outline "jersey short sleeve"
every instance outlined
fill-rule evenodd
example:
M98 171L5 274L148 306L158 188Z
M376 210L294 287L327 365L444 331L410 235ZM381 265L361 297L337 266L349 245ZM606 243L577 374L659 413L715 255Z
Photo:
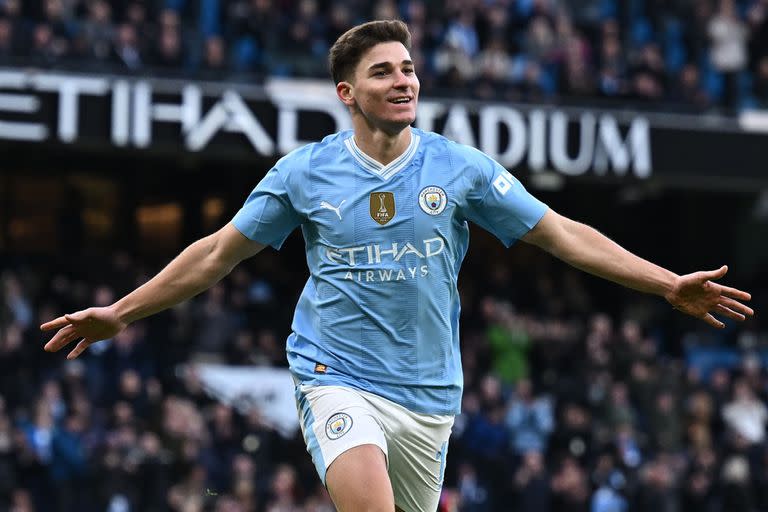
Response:
M301 217L295 209L284 181L280 174L282 159L264 177L251 193L241 208L234 216L232 224L249 239L272 246L276 249L280 248L290 233L301 224Z
M537 224L547 210L548 206L536 198L525 189L522 184L497 162L480 151L469 149L468 172L472 181L470 191L467 196L466 219L477 224L497 237L508 247L518 240Z

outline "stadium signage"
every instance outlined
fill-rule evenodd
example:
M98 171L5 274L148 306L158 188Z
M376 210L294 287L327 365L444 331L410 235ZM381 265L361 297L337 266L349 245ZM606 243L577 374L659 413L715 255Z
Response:
M276 81L261 87L217 83L140 79L20 70L0 70L0 139L34 142L54 141L66 144L95 143L105 147L193 152L215 157L227 152L238 158L253 156L275 157L327 134L351 126L349 116L329 86L312 82ZM551 170L570 176L612 174L645 179L652 174L651 125L645 117L637 116L622 122L609 112L595 113L587 111L569 112L559 109L532 108L526 111L508 106L424 99L420 102L416 126L441 133L453 139L479 148L508 168L525 164L532 172ZM325 119L321 126L303 120L308 112Z
M578 114L578 148L573 157L569 154L569 126L575 121L561 110L532 109L525 117L521 111L511 107L499 105L488 105L480 107L477 115L479 123L479 140L475 135L472 125L472 116L463 104L448 105L424 100L420 105L416 125L423 129L439 131L449 138L479 148L506 167L515 167L522 164L527 153L527 167L535 172L551 169L570 176L578 176L591 171L603 176L610 169L621 177L630 172L637 178L648 178L651 174L650 122L642 116L631 119L626 136L622 136L618 120L610 114L604 112L599 117L589 111ZM502 128L508 132L508 142L505 148L500 147ZM435 130L435 120L445 116L443 130Z

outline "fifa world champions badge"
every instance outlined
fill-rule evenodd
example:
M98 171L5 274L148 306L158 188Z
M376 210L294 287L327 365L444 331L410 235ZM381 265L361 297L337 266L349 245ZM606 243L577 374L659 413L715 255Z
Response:
M373 220L382 225L387 224L395 215L396 211L394 194L391 192L378 191L370 194L370 214Z
M447 205L447 196L444 190L437 186L427 186L419 193L419 205L423 211L429 215L438 215L444 211Z

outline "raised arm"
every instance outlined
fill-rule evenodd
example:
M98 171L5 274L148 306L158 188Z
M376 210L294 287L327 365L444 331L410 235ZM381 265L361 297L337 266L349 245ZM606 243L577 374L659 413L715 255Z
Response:
M110 306L86 309L72 314L67 314L41 325L42 330L59 330L45 346L45 350L55 352L76 340L82 339L67 357L72 359L78 356L90 345L100 340L111 338L132 322L166 309L186 300L209 288L224 277L241 261L261 251L265 246L247 238L229 223L218 231L191 244L150 280Z
M681 276L641 258L628 251L594 229L549 210L535 226L521 239L543 249L574 267L630 288L664 297L674 308L705 321L715 327L721 328L725 325L712 315L716 313L735 320L742 320L753 314L753 310L740 302L750 300L749 293L712 282L726 275L726 265L715 271L703 271Z

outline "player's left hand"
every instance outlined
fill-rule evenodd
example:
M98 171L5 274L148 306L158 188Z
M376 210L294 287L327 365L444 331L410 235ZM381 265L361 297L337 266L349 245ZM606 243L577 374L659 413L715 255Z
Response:
M721 278L727 273L728 267L723 265L720 269L712 271L702 271L680 276L673 289L665 298L676 309L700 319L717 328L723 328L725 324L712 315L717 314L734 320L743 321L746 317L754 314L753 310L739 301L750 301L751 295L747 292L718 284L712 281Z

